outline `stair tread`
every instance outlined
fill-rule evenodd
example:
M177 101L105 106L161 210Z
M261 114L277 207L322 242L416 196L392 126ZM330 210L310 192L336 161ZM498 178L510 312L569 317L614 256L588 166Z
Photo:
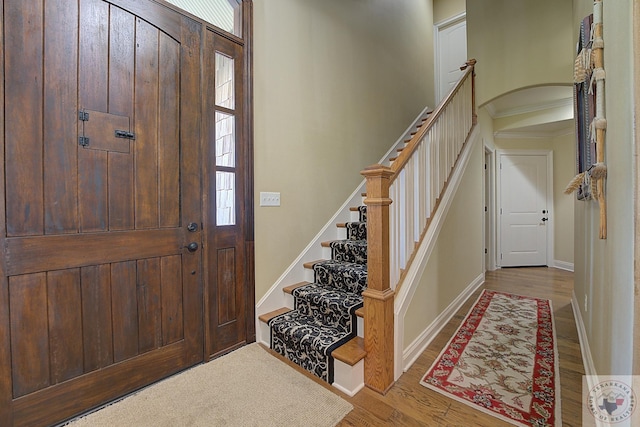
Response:
M288 330L298 335L296 339L310 343L316 342L321 347L328 348L337 341L348 336L348 332L337 327L320 323L316 321L315 317L307 314L302 313L296 310L292 310L286 313L288 315L274 321L271 326L279 330ZM294 326L292 329L291 325L298 325L303 323L305 328L301 329ZM316 340L317 335L326 338L324 339ZM315 333L309 333L309 329L315 331Z
M329 261L325 259L322 259L318 260L307 262L303 264L304 268L311 269L313 269L313 266L318 263L327 261Z
M364 348L364 341L362 337L355 337L343 345L339 347L331 353L332 357L352 367L366 356L366 352Z
M259 320L264 323L267 323L272 319L280 315L288 312L293 310L291 308L283 307L276 310L266 313L263 314L259 316Z
M304 281L291 285L287 286L283 288L283 291L288 294L292 294L292 292L296 289L300 287L305 286L310 284L310 282Z
M362 318L364 318L364 307L361 307L355 311L356 316Z
M357 239L336 239L334 240L321 242L321 246L323 247L330 248L332 243L345 243L353 245L360 245L358 246L366 245L366 240L362 239L363 240Z

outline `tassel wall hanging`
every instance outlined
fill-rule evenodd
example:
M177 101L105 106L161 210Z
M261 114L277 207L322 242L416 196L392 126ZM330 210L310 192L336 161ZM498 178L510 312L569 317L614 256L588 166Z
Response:
M590 74L590 91L595 86L596 109L594 118L590 127L590 138L595 139L596 153L596 162L590 166L587 170L576 175L565 189L565 194L570 194L578 189L581 185L590 184L592 189L592 197L598 202L600 219L599 238L606 239L607 233L607 217L605 191L605 184L607 173L607 167L605 163L605 135L607 124L604 106L604 84L605 80L604 59L604 45L602 25L603 0L595 0L594 5L592 39L591 49L587 52L583 51L577 56L575 78L577 79Z

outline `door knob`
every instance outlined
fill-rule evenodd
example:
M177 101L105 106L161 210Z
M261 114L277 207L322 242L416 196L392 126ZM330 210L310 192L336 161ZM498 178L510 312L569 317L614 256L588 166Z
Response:
M199 247L197 242L191 242L185 247L187 248L189 252L195 252L198 248Z
M193 222L192 222L187 225L187 230L190 232L194 232L198 230L198 227L197 223Z

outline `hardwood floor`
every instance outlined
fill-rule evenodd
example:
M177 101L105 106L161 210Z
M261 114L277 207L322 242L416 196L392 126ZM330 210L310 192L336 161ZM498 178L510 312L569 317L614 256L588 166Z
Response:
M329 388L352 404L355 408L337 425L342 426L481 426L491 427L511 425L419 385L419 381L455 331L479 295L479 289L464 305L448 323L411 367L396 383L386 395L382 396L366 388L350 398L333 388ZM573 273L553 268L540 267L536 268L513 268L487 272L484 288L541 298L551 299L553 307L560 364L562 426L581 426L581 383L584 372L576 327L570 302L573 288Z

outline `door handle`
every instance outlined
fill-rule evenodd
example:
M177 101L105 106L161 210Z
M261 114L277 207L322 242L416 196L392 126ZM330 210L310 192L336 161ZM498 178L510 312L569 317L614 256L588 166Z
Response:
M193 252L197 251L197 250L199 246L197 242L191 242L185 247L187 248L189 252Z
M549 219L547 218L542 218L542 221L545 222Z

